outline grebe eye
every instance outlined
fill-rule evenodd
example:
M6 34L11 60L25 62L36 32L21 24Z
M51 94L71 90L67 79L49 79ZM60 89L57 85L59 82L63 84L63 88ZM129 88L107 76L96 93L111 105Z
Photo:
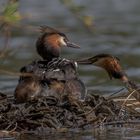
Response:
M62 39L65 40L63 41L67 43L68 41L66 38Z

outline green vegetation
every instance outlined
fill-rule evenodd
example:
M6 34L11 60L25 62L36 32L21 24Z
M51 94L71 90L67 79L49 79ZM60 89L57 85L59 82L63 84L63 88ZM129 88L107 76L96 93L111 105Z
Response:
M21 16L18 10L19 2L18 1L10 0L5 7L2 13L1 14L1 18L0 19L2 22L2 24L6 24L11 25L18 23L21 19Z

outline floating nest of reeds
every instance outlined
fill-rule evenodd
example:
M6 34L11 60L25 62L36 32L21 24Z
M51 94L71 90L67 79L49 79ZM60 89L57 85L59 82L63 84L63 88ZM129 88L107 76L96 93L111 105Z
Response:
M20 104L16 104L13 97L11 95L10 97L0 93L0 130L4 130L12 132L18 131L20 132L25 130L29 131L32 130L34 131L41 128L44 128L49 131L62 129L63 128L67 129L72 128L84 128L88 126L95 127L102 125L116 124L120 124L132 122L140 122L140 112L136 109L140 104L133 99L130 99L126 104L126 100L122 98L121 99L117 98L112 99L106 98L102 96L96 95L93 93L89 93L85 98L85 100L78 100L65 94L61 100L56 97L52 96L48 96L37 99L26 103Z

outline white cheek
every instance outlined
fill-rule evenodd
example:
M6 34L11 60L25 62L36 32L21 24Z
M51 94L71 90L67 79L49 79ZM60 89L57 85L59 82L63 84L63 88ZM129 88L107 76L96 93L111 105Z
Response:
M78 66L77 62L74 62L76 69Z
M64 42L64 38L62 38L64 37L60 38L60 43L62 46L66 46L68 45Z

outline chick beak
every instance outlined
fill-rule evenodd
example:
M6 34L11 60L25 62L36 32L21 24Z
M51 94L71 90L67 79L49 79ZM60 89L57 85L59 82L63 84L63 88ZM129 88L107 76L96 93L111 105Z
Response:
M67 47L75 48L79 48L81 47L73 43L69 42L65 43L67 44Z

